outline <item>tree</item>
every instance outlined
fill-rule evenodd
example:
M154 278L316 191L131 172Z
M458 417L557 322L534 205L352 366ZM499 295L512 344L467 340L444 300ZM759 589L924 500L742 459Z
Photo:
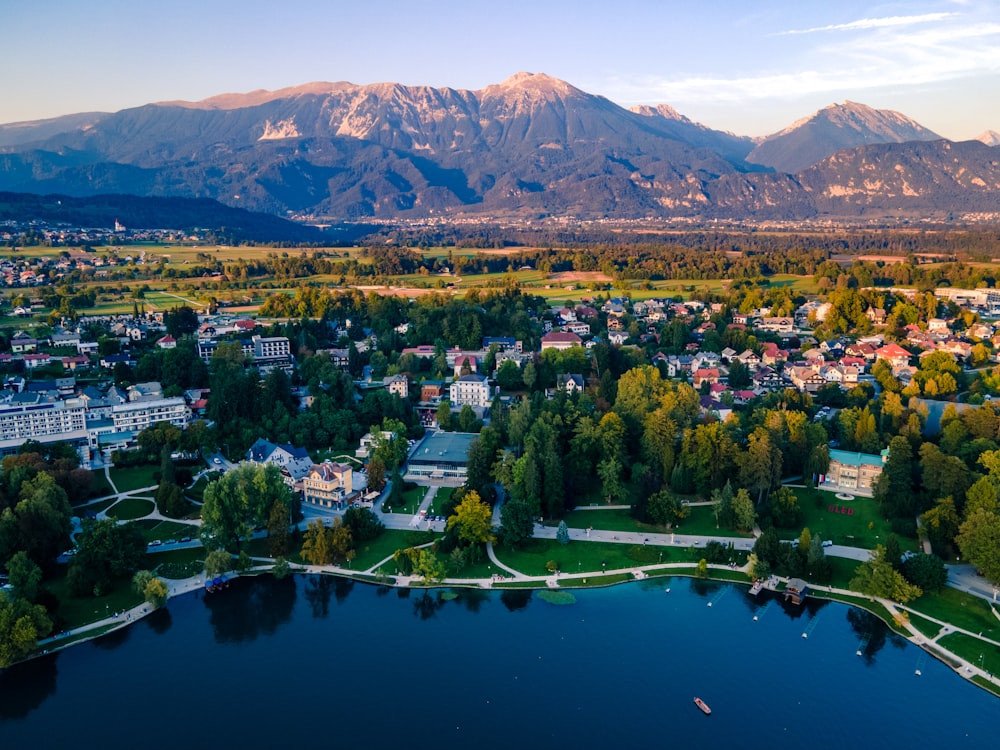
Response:
M284 558L280 557L276 559L271 571L275 579L281 580L287 577L291 571L288 561Z
M367 466L367 479L369 489L376 490L380 490L383 486L385 482L386 466L379 457L372 457Z
M569 543L570 539L568 526L564 520L560 520L557 528L556 537L557 542L562 545L565 545Z
M479 494L473 490L466 493L461 503L456 507L453 515L448 518L446 528L450 531L454 529L460 542L470 546L475 546L493 541L491 522L492 511L488 505L481 500Z
M746 452L742 454L740 462L740 482L757 495L757 502L760 503L770 488L780 482L782 461L780 449L772 443L770 435L765 428L757 428L749 437Z
M333 562L334 555L329 530L321 520L317 519L308 523L303 539L301 554L302 558L310 564L319 566L328 565Z
M655 493L648 498L647 513L650 521L656 525L669 527L687 517L686 509L677 496L668 490L662 490Z
M293 501L290 490L283 480L279 469L274 463L262 466L247 463L240 465L206 487L203 501L201 539L208 549L228 548L232 551L239 550L242 542L250 537L254 529L266 526L273 503L282 503L291 509Z
M375 513L366 508L349 507L345 512L343 519L344 526L350 529L354 540L358 542L364 542L374 540L385 531L385 526Z
M916 511L912 488L912 452L909 441L905 437L897 436L890 441L889 452L882 471L873 486L873 496L880 505L885 516L891 518L914 515Z
M614 456L598 462L598 475L602 484L602 493L609 504L624 497L625 487L622 477L622 465Z
M0 559L10 559L17 551L24 550L35 563L43 568L53 563L58 554L68 546L72 512L65 490L57 484L49 473L41 472L32 478L22 481L19 487L19 500L12 508L8 507L0 513ZM5 458L5 467L9 464Z
M901 572L909 582L925 591L939 592L947 584L947 570L942 559L934 554L918 554L913 556L903 564Z
M283 503L277 502L272 505L267 524L268 544L268 553L273 558L283 557L288 554L290 547L290 531L291 521L290 508Z
M754 580L761 580L769 578L771 574L771 566L767 561L762 559L755 553L750 553L747 564L749 577Z
M507 547L517 547L533 536L535 515L532 506L523 500L507 500L501 508L501 526L498 532L499 541Z
M883 598L903 603L919 597L923 593L920 588L909 583L900 573L895 570L886 555L886 550L882 545L878 545L871 555L869 560L856 568L854 577L850 583L850 588L872 597Z
M741 488L737 493L733 501L733 508L734 518L737 529L745 531L749 531L753 529L756 518L756 513L753 502L749 494L745 488Z
M1000 513L979 506L968 513L966 518L959 528L959 532L955 539L964 558L975 566L992 582L1000 584Z
M51 631L52 623L43 607L23 599L11 597L6 591L0 591L0 668L6 667L28 656L37 650L39 639L47 635Z
M172 309L165 312L163 318L163 322L168 332L172 337L177 338L194 333L198 328L199 324L198 317L194 310L190 306L184 305Z
M708 577L708 564L706 559L703 558L698 561L696 569L696 576L703 579Z
M204 563L206 578L214 578L223 574L233 569L233 558L231 554L224 550L216 550L207 552Z
M451 404L446 398L439 403L436 413L436 420L440 429L443 430L448 431L453 429L452 424Z
M21 550L14 555L7 563L10 584L16 597L32 602L36 601L41 590L41 583L43 575L41 568L30 559L25 551Z
M779 487L769 496L768 507L775 526L782 528L794 528L800 525L801 512L795 492L790 487Z
M115 580L131 574L138 569L146 555L146 541L138 527L134 523L119 524L109 519L97 520L86 520L77 541L77 552L69 566L67 580L72 591L78 595L102 596L110 591Z
M161 608L166 602L169 595L169 590L167 585L161 578L154 578L148 582L143 591L143 595L146 602L150 604L155 608Z
M473 409L469 404L464 404L460 410L458 418L458 430L465 433L475 433L480 429L481 425Z

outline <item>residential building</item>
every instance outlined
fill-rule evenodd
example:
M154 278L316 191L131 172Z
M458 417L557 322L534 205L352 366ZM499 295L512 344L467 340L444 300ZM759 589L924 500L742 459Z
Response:
M579 335L569 332L556 331L546 334L541 339L541 351L550 348L559 350L563 350L582 345L582 340Z
M187 426L190 420L190 411L183 397L173 397L171 398L146 398L113 405L111 409L111 417L116 432L130 431L137 433L159 422L168 422L183 429Z
M408 381L406 375L394 375L383 378L383 383L389 392L403 399L409 398Z
M328 462L313 465L301 481L303 502L310 504L328 508L342 507L348 497L353 491L353 472L351 467L345 463Z
M79 399L62 400L36 393L7 393L0 398L0 452L11 452L30 439L44 443L61 442L87 442L87 428L84 402Z
M479 374L467 374L454 381L449 388L449 399L453 407L460 407L466 405L485 408L489 407L491 402L491 393L487 377Z
M859 490L866 494L870 494L875 481L881 474L888 451L883 451L881 455L869 454L831 449L830 454L829 468L826 474L819 477L820 488L836 489Z
M275 444L261 438L256 441L246 453L247 460L260 465L272 464L279 467L286 483L293 488L307 474L313 465L312 461L306 449L295 447L289 444Z

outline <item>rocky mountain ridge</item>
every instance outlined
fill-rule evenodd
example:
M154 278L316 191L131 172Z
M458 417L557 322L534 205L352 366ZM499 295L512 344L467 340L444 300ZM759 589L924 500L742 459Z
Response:
M983 212L998 204L996 153L982 143L951 144L904 116L852 103L831 106L760 142L697 124L666 105L626 109L548 75L521 73L477 91L394 84L313 83L281 90L219 95L200 102L166 102L66 121L60 133L50 123L29 143L23 125L13 143L0 125L0 190L90 195L111 192L156 196L210 197L229 205L284 215L341 220L482 216L532 218L551 216L628 219L672 217L754 219L806 219L822 216L905 216L921 212L944 216ZM774 167L795 163L794 171Z

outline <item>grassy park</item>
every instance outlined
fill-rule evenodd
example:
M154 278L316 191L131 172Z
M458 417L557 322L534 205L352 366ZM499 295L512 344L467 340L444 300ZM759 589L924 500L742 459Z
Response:
M139 498L125 498L115 504L106 511L107 516L116 518L120 521L126 521L140 519L148 515L155 510L155 505L152 501Z
M111 479L119 493L129 492L149 487L154 487L158 484L153 475L159 472L159 465L148 465L135 467L115 468L110 470Z
M879 544L884 544L892 532L889 523L880 514L874 500L870 498L858 497L850 501L839 500L833 493L807 488L794 488L803 515L798 529L779 530L779 537L786 539L798 538L802 528L809 528L813 537L818 536L825 540L831 540L836 544L873 549ZM914 540L899 539L901 548L908 549L916 545Z

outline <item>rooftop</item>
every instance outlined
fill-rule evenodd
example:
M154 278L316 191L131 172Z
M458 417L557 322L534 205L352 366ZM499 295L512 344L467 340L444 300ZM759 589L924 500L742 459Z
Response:
M463 464L467 462L470 443L478 436L472 433L436 432L427 435L418 446L410 461L412 463L434 463L445 462L455 464Z

